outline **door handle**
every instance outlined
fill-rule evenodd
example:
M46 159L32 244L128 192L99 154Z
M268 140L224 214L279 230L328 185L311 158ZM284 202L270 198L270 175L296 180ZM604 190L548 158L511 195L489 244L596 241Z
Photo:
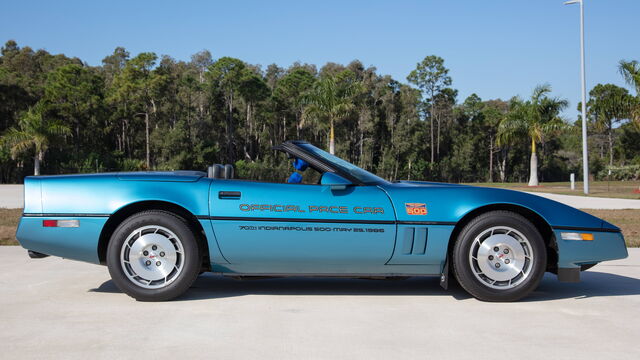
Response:
M240 199L241 197L241 192L237 191L219 191L218 196L219 199Z

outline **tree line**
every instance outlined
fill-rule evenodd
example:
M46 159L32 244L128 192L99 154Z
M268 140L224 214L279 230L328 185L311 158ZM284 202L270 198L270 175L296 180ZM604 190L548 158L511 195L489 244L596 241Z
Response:
M89 66L80 59L20 46L10 39L0 51L0 183L21 182L25 175L147 170L204 169L212 163L233 163L240 177L281 181L289 170L286 160L273 152L272 147L286 140L303 139L390 180L407 179L459 182L510 181L566 181L570 172L581 172L580 120L563 119L560 115L569 102L553 96L549 84L536 85L529 98L494 99L482 100L476 93L460 100L443 58L433 55L425 57L403 82L354 60L346 65L328 62L319 68L314 64L296 63L286 68L273 64L263 67L230 57L215 58L206 50L194 54L187 62L145 51L134 56L119 46L97 66ZM621 61L618 65L622 77L635 89L635 94L613 84L597 84L590 92L588 111L592 175L600 177L611 168L621 179L640 177L640 66L637 61Z

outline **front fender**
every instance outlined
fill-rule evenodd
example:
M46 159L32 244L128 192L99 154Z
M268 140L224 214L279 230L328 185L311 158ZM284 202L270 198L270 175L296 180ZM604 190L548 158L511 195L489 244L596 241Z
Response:
M618 228L594 216L574 208L549 199L523 192L501 189L431 183L418 185L405 183L398 183L384 186L394 205L398 221L421 221L441 223L456 223L468 214L476 209L487 206L504 204L522 207L534 212L546 221L552 228L584 228L618 230ZM406 203L426 203L427 209L427 215L409 215L406 210Z

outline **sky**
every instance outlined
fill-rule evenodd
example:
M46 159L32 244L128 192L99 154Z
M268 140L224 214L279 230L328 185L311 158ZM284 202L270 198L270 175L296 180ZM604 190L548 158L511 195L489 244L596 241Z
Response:
M357 58L366 66L375 66L380 74L388 74L405 83L408 73L427 55L437 55L443 58L453 80L453 87L459 90L459 102L474 92L485 100L499 98L506 100L515 95L528 97L536 84L549 83L553 89L553 95L568 99L571 107L563 114L569 121L576 118L580 89L579 5L563 5L563 0L408 0L384 1L380 0L262 1L239 0L227 1L122 1L118 0L100 1L19 1L1 0L0 5L0 41L15 40L20 45L78 57L91 65L97 65L118 46L124 46L132 55L147 51L169 55L179 60L189 60L192 54L207 48L214 57L231 56L252 64L288 66L297 61L320 65L330 62L346 64ZM585 0L587 91L598 83L625 84L617 69L619 60L640 60L637 26L640 0Z

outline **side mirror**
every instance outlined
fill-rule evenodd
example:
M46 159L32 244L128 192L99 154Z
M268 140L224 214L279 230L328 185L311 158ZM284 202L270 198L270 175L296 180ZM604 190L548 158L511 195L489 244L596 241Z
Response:
M339 175L329 172L327 172L322 175L321 182L322 185L329 186L333 190L345 190L349 186L354 185L350 181L345 179Z

